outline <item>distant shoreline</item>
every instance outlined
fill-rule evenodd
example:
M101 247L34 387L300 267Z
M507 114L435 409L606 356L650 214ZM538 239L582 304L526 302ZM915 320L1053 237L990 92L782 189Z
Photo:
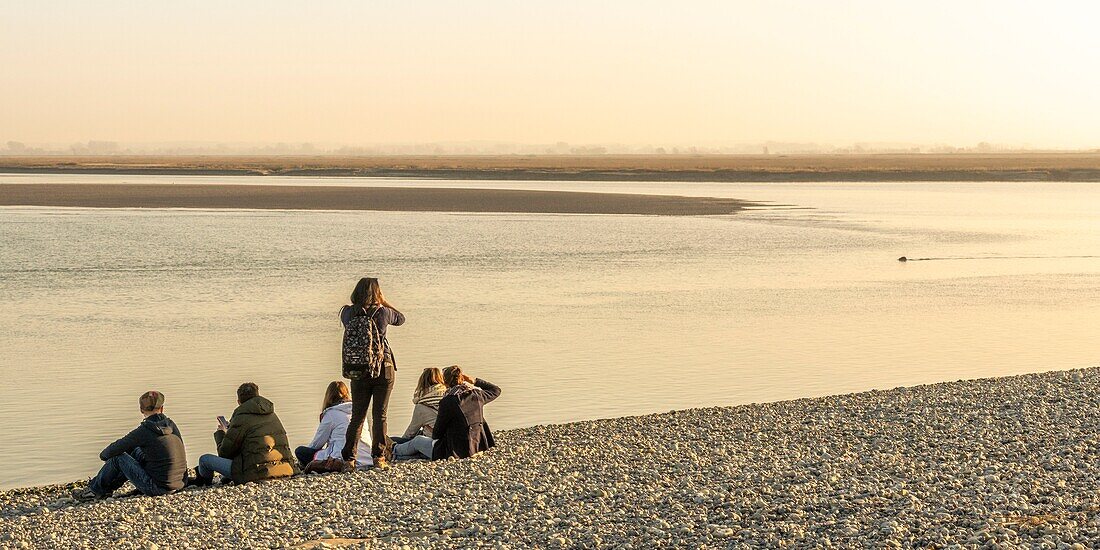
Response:
M374 177L426 179L491 180L729 182L827 182L922 181L1041 181L1100 182L1100 153L1031 153L1027 154L877 154L855 155L604 155L580 156L526 155L468 156L66 156L0 157L0 174L75 174L261 176Z
M31 206L117 208L161 208L337 210L410 211L501 213L618 214L687 216L733 214L753 204L735 199L703 197L551 191L437 188L190 184L31 184L0 184L0 206Z

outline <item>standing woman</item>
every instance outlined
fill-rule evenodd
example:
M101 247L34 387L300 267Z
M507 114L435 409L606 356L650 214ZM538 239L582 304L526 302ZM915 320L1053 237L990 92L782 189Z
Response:
M340 308L340 318L345 328L343 347L343 361L344 373L351 381L352 413L342 454L343 461L353 461L355 456L355 444L359 441L368 406L371 406L372 417L371 428L371 455L377 468L388 468L387 455L390 450L386 421L388 400L394 384L396 367L393 353L386 339L386 329L388 325L399 326L405 322L405 316L385 300L377 278L365 277L360 280L351 294L351 304Z

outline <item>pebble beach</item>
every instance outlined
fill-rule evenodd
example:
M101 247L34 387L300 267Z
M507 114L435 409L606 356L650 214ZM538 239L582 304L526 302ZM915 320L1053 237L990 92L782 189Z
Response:
M70 490L84 482L0 492L0 548L459 548L839 547L934 548L973 547L1087 548L1100 544L1100 368L947 383L773 403L702 409L500 431L495 449L464 461L397 463L391 470L303 476L268 483L186 490L162 498L132 497L80 504L67 499Z

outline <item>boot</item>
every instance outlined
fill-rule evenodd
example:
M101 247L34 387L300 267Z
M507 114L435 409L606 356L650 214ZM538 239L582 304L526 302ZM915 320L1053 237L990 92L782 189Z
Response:
M185 477L184 484L185 487L195 486L202 487L211 485L213 481L212 477L208 478L199 475L197 467L196 469L195 467L193 476L190 469Z

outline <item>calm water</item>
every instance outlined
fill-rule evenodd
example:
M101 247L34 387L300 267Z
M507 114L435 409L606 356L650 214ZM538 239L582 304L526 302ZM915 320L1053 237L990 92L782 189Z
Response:
M410 322L389 332L400 366L391 407L391 433L402 432L411 410L410 393L420 368L457 363L504 388L488 414L497 428L802 397L947 380L1100 365L1100 184L715 184L407 181L93 176L0 176L0 182L48 181L305 183L577 189L738 197L792 206L707 218L499 214L0 208L0 377L0 488L71 480L95 473L98 450L137 423L136 396L153 387L168 394L167 410L184 432L192 465L199 454L213 451L214 416L232 412L235 386L250 379L274 402L296 446L312 436L324 385L339 376L340 325L335 313L360 275L381 276L388 298L406 313ZM899 255L950 259L898 263Z

